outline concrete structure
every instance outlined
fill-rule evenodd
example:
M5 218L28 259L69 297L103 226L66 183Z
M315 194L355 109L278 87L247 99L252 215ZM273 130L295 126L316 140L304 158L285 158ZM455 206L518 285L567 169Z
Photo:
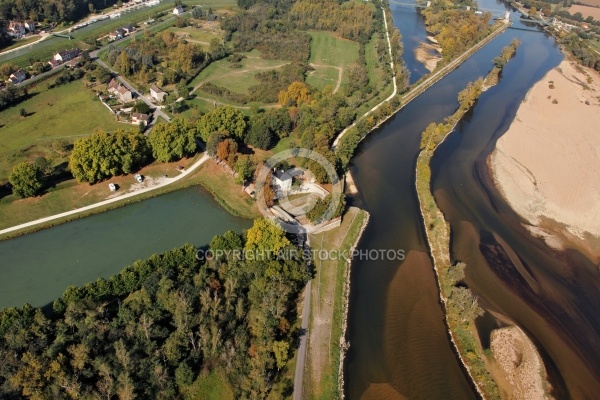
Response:
M71 60L79 56L81 50L77 48L72 49L60 51L54 55L54 60L55 60L60 63L63 63Z
M147 114L139 113L133 113L132 116L131 123L134 124L139 125L141 122L144 126L148 126L149 117Z
M165 97L166 97L167 93L162 90L155 85L151 85L150 90L150 94L153 99L160 102L163 102Z
M17 84L23 82L26 78L26 73L23 69L19 69L10 75L9 79L12 84Z
M117 80L113 78L108 85L108 92L114 95L123 103L127 103L133 101L133 95L131 91L124 86L120 84Z

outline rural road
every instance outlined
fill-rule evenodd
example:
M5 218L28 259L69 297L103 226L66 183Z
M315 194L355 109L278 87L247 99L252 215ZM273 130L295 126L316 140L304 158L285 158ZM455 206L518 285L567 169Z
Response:
M383 105L386 102L392 99L397 93L397 85L394 66L391 44L388 26L387 19L387 15L385 9L382 7L383 14L386 33L386 37L388 46L388 50L390 59L390 65L392 73L393 91L391 95L387 98L372 108L368 111L361 117L357 119L354 123L342 131L336 138L331 148L335 149L339 143L339 142L348 130L356 125L359 121L373 112Z
M296 366L294 380L294 385L293 400L303 400L303 380L305 363L307 350L308 332L310 317L311 293L311 281L309 280L304 290L304 297L302 314L301 329L305 332L300 338L300 345L298 349L298 356L296 362Z
M488 43L494 38L501 33L510 25L510 21L504 21L504 26L494 31L442 68L425 79L402 97L402 103L400 108L393 113L395 113L405 106L421 94L427 89L461 64L479 49ZM395 77L394 78L394 93L389 97L374 107L359 118L351 125L342 131L336 138L332 146L334 150L342 138L350 128L354 127L361 120L377 109L385 102L394 97L397 91ZM388 35L388 46L390 44ZM390 49L390 58L391 56L391 46ZM392 72L393 70L393 62L392 65ZM385 10L384 17L385 19Z
M136 89L126 80L120 75L115 71L110 68L106 63L99 58L95 58L95 62L113 74L117 80L133 93L136 95L136 98L140 99L145 103L153 110L154 114L153 122L157 121L157 117L160 116L169 123L172 119L168 116L159 108ZM97 51L90 53L90 57L97 57Z
M172 178L164 178L164 183L134 191L87 206L76 209L25 223L1 230L0 231L0 235L16 231L22 229L61 218L74 215L113 203L129 198L134 197L140 194L150 192L163 187L173 184L191 173L208 160L210 157L205 153L201 158L177 176Z

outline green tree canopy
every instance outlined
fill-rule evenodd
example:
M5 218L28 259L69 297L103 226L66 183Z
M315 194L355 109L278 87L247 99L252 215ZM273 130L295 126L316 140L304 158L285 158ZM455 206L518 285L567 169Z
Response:
M12 186L13 193L19 197L35 197L40 191L44 184L44 176L40 167L36 163L21 162L14 167L9 177L9 181Z
M204 115L198 122L197 127L199 135L205 143L209 140L210 135L214 132L220 132L243 139L245 134L247 125L242 112L234 107L228 106L222 106L224 107L219 107Z
M262 218L255 220L253 226L246 233L246 238L245 249L252 251L270 251L275 253L292 243L287 239L283 230L266 219Z
M181 159L182 157L191 155L197 150L196 137L197 133L196 128L192 123L182 118L175 118L169 123L162 122L155 125L148 137L148 141L151 148L153 157L159 161L164 162L169 162Z
M69 161L69 166L74 177L80 182L88 182L93 183L114 176L132 172L146 163L150 154L146 137L138 132L119 130L113 133L98 132L86 137L76 140Z

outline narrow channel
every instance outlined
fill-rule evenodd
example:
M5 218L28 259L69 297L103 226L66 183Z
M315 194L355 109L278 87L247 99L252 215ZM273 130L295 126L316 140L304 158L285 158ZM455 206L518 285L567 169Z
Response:
M492 188L487 175L485 160L498 137L507 129L527 91L563 58L553 38L518 21L519 14L513 14L514 26L533 30L527 31L510 29L491 42L458 68L402 110L362 143L350 169L361 193L353 201L371 213L371 221L359 245L359 249L404 249L408 255L404 262L358 261L353 262L349 328L350 347L346 367L346 393L350 399L441 398L467 399L476 397L452 351L446 332L431 264L427 252L414 186L414 169L421 131L431 122L439 122L456 110L456 95L468 82L486 74L492 66L492 59L516 36L522 43L515 58L503 73L500 84L484 94L434 159L433 182L436 198L452 224L454 257L468 263L468 281L485 304L507 320L518 322L541 349L558 398L597 393L597 377L589 376L598 368L598 279L593 264L577 253L571 252L556 258L544 243L531 237L521 228L515 215ZM415 78L412 54L416 37L422 37L423 24L414 24L414 15L399 7L394 10L395 23L404 37L406 61ZM522 271L505 262L489 264L483 254L496 240L540 282L536 288L523 285ZM505 10L504 4L494 0L480 1L480 7ZM586 344L594 349L585 355Z

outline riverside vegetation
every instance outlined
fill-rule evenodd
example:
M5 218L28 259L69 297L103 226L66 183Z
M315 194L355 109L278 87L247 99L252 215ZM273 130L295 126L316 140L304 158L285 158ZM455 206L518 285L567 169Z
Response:
M500 399L498 388L486 367L486 357L477 338L473 321L484 313L483 309L479 306L476 296L463 283L465 264L461 262L452 263L450 252L450 227L437 205L431 190L431 177L430 162L436 149L451 132L463 116L475 103L477 99L486 88L496 83L503 67L511 59L519 44L518 40L513 40L510 45L504 48L499 57L495 59L495 65L486 78L470 83L458 95L459 107L457 111L440 124L431 123L422 134L420 147L421 151L417 159L416 174L416 186L427 237L440 291L440 297L444 305L447 325L452 339L460 357L482 397L492 399Z
M53 303L53 312L45 315L42 309L29 306L4 309L0 315L0 397L40 399L54 398L73 399L120 398L193 399L212 391L212 398L281 398L291 395L292 385L287 362L292 358L298 335L295 325L298 295L311 276L306 261L300 258L277 258L277 251L294 249L283 232L263 218L241 236L231 231L213 238L208 248L212 251L255 251L268 257L256 260L224 257L198 261L196 248L188 245L134 263L115 276L79 287L70 287Z

